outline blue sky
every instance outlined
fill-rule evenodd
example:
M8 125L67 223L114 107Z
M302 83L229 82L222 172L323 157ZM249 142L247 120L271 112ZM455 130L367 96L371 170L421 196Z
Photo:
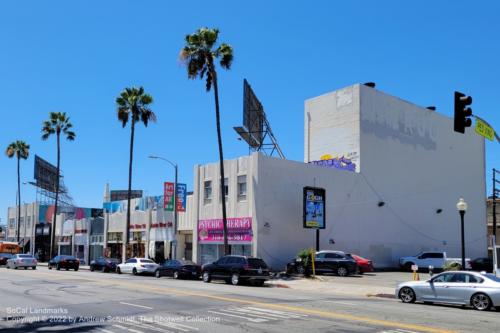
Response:
M133 187L155 195L162 194L162 181L173 178L172 168L167 164L146 158L150 153L163 156L179 164L179 178L192 188L193 165L216 161L218 157L212 94L206 94L202 81L190 81L177 58L186 34L202 26L217 27L221 30L220 40L232 44L235 54L233 69L219 74L223 136L225 157L232 158L249 153L231 127L242 124L242 80L247 78L264 106L276 136L288 159L303 160L303 118L304 100L357 82L376 81L378 89L423 106L435 105L440 113L452 116L454 89L472 95L474 112L487 120L500 131L500 42L499 3L494 1L416 1L411 3L398 1L188 1L19 1L3 2L0 14L0 110L3 119L0 123L0 144L5 148L12 140L23 139L31 145L31 158L22 164L22 181L33 180L34 153L52 162L56 159L55 140L41 141L40 127L50 111L65 111L71 118L77 134L76 142L64 142L62 146L62 166L67 184L77 205L100 207L105 183L110 182L112 189L125 189L127 185L129 128L123 129L116 118L115 98L125 86L142 85L156 99L153 108L159 120L146 129L140 126L136 137ZM0 161L2 184L0 195L0 218L5 222L7 206L14 205L16 189L16 163L4 156ZM500 168L500 144L487 141L486 150L488 194L491 192L491 167ZM32 187L22 186L23 201L33 201L36 193Z

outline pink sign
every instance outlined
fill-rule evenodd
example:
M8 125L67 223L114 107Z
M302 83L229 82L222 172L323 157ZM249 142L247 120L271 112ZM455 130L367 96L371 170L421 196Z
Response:
M227 218L228 238L228 242L251 242L253 237L252 226L252 217L246 217L242 218ZM206 243L220 243L224 241L223 234L223 219L211 219L207 220L198 220L198 241Z

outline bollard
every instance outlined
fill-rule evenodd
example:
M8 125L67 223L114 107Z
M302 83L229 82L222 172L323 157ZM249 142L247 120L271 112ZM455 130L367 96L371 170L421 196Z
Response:
M431 265L427 268L429 269L429 274L431 278L433 275L433 271L434 267Z

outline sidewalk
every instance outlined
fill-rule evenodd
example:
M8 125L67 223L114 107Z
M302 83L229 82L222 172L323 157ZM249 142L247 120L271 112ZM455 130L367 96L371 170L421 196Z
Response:
M274 287L288 288L306 291L313 291L324 293L345 294L368 297L375 297L394 298L394 292L397 285L402 282L412 280L412 273L400 272L376 272L356 276L342 277L327 275L322 275L315 278L304 278L300 276L290 276L292 277L281 276L270 280L266 283ZM428 279L428 275L420 273L420 280Z

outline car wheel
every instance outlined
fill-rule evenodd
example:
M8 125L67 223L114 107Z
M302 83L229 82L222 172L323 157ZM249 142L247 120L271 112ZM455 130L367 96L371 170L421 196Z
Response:
M160 278L161 276L160 270L156 270L155 272L155 276L156 278Z
M133 275L137 275L137 271L136 268L133 268L132 273Z
M337 275L343 277L348 276L348 271L346 267L342 266L341 266L337 268Z
M234 285L238 285L240 281L239 281L240 279L239 274L235 273L234 272L231 276L231 284Z
M50 265L48 265L48 269L51 270L52 270L52 266Z
M26 271L28 267L26 266L24 268Z
M263 286L265 281L263 280L257 280L253 282L254 285L260 287L262 287Z
M404 264L404 270L408 272L411 272L412 271L411 267L415 264L412 262L408 262Z
M67 272L69 269L69 267L64 268L66 269Z
M101 270L102 273L106 273L107 270L106 266L103 266Z
M77 267L73 270L78 271L80 269Z
M17 270L18 268L18 266L16 266L13 268Z
M409 287L404 287L400 290L399 295L399 297L403 303L414 303L416 299L415 293L413 289Z
M203 280L206 284L207 283L211 282L211 276L209 272L203 272L203 276L202 274Z
M95 269L93 265L90 265L90 270L92 273Z
M491 306L492 304L490 299L486 294L482 293L476 293L478 294L474 294L471 298L471 304L476 310L483 311L488 310Z
M179 279L179 275L178 271L175 271L173 274L173 278L175 279Z
M116 271L118 275L119 274L122 274L120 267L117 267Z
M35 270L36 270L36 266L33 266L32 269Z

